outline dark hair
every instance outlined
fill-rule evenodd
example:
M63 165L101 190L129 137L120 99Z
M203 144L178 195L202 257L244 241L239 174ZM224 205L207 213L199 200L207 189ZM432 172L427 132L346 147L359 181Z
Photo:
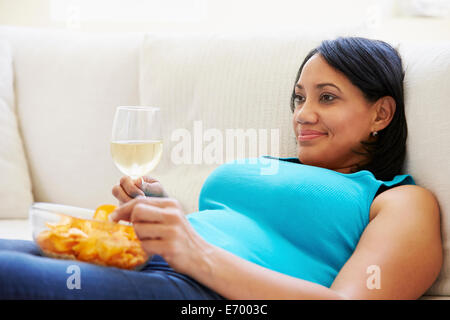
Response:
M401 58L397 51L386 42L357 37L340 37L334 40L325 40L316 48L310 51L304 60L298 72L294 86L297 83L304 66L309 59L316 54L321 54L328 64L342 73L357 87L361 90L368 101L373 102L384 96L390 96L395 100L396 106L395 114L387 127L379 131L376 141L360 141L365 152L352 151L358 154L368 156L369 161L362 165L358 165L354 172L365 170L371 171L378 180L391 180L397 175L401 173L406 155L407 124L405 115L403 82L404 76ZM294 101L295 91L293 90L291 101L291 110L294 111L295 107Z

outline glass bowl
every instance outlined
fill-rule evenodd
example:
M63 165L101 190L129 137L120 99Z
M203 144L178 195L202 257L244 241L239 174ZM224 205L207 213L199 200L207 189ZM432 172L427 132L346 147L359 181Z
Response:
M143 250L131 224L121 222L117 223L93 219L95 210L92 210L70 206L50 203L36 202L29 209L32 237L43 255L54 258L76 260L99 265L131 270L139 270L143 268L151 257Z

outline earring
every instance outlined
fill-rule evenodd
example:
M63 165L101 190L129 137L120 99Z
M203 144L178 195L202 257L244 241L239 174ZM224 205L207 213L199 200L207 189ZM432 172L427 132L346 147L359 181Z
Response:
M372 136L375 136L373 137L377 136L378 132L376 131L375 130L372 134Z

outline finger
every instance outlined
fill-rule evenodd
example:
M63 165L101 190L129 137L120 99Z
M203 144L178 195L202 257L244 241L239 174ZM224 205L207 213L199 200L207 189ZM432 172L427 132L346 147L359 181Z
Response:
M177 200L173 198L165 197L164 198L160 197L140 197L141 200L145 203L160 207L160 208L173 207L181 207L181 206Z
M130 216L129 221L133 223L145 222L146 223L163 223L165 219L164 218L165 212L168 210L162 208L145 203L137 203L134 207Z
M134 223L133 225L135 232L137 236L141 241L146 240L160 240L164 239L166 240L174 238L176 232L174 227L168 226L163 224L147 223Z
M130 221L131 215L135 206L139 204L149 204L149 205L161 208L171 207L175 207L177 204L176 200L169 198L159 198L139 196L125 203L120 206L113 212L109 215L110 221L120 221L118 220ZM144 207L137 211L144 211L149 210Z
M139 196L127 202L122 204L111 213L108 217L110 221L116 222L121 220L126 221L130 221L130 217L135 206L135 205L139 203L143 197Z
M166 196L166 195L160 182L152 177L144 176L138 179L141 180L135 184L143 191L146 196L151 197L162 197Z
M149 183L153 183L157 182L159 183L160 181L156 179L149 176L142 176L142 177L144 181L145 182Z
M120 184L129 197L134 198L140 195L143 196L145 195L143 191L137 186L136 187L135 181L133 181L130 177L126 176L125 176L120 179Z
M128 196L128 195L123 189L121 185L115 185L112 190L112 192L113 196L119 200L120 204L122 204L131 200L132 200L132 198Z

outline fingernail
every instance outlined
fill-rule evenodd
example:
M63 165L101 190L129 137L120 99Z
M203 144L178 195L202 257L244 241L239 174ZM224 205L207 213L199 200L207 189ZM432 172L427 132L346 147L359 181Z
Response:
M133 181L136 186L143 186L144 182L143 178L141 177L139 178L137 178Z
M111 213L108 217L109 221L111 222L115 222L115 219L117 215L115 211Z

